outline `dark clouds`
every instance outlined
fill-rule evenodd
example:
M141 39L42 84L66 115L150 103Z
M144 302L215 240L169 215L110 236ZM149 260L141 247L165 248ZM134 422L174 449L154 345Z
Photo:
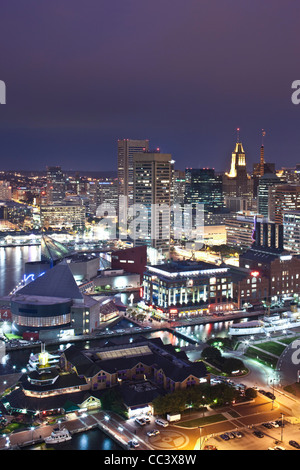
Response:
M5 0L1 5L0 26L0 78L7 84L7 105L0 107L0 168L43 168L48 164L61 164L63 168L105 170L116 169L116 143L118 138L149 138L152 145L172 154L179 168L190 166L213 166L221 170L227 167L235 139L235 127L241 127L241 135L250 164L259 159L260 129L266 128L266 158L280 165L292 165L300 161L300 145L299 130L300 108L291 104L291 83L300 77L298 56L300 4L294 0L209 0L50 0L26 0Z

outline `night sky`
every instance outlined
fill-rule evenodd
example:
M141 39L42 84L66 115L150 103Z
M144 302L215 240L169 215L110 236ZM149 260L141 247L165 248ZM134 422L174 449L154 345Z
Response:
M178 169L189 167L214 167L218 170L229 170L231 154L236 140L236 128L241 127L240 137L246 152L249 172L259 158L262 128L266 129L265 146L265 159L280 166L293 166L300 161L300 106L291 104L292 82L300 78L300 0L25 0L2 0L0 15L0 79L6 82L8 104L0 106L0 169L43 169L48 165L61 165L64 169L105 171L116 169L118 138L150 139L150 146L172 154Z

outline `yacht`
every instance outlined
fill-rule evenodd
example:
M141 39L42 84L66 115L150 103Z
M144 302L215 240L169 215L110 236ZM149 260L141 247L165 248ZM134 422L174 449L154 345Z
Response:
M234 336L241 336L263 334L278 332L284 332L284 330L289 330L295 328L300 328L300 318L298 315L291 312L285 312L282 316L278 315L265 316L260 320L246 321L234 324L231 325L229 329L229 335Z
M57 428L55 428L49 437L45 438L45 443L48 444L55 444L62 443L68 441L72 439L72 437L69 431L65 428L61 429Z

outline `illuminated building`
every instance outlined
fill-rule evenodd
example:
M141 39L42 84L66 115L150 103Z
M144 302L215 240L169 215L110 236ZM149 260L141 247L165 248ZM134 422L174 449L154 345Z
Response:
M284 241L284 248L294 254L300 255L300 210L298 211L294 211L284 212L283 217Z
M274 214L273 215L274 209L273 210L274 205L273 201L274 199L274 195L276 191L276 186L281 183L279 179L276 174L268 173L264 173L264 175L260 177L258 187L258 212L263 216L269 219L269 220L273 220Z
M140 153L149 149L149 140L119 139L118 142L118 174L119 192L118 190L119 197L122 196L127 197L127 205L126 209L133 204L134 171L133 157L136 153Z
M189 315L199 315L215 311L225 311L233 308L233 288L230 269L228 266L219 266L204 262L184 261L176 262L172 261L171 263L154 266L148 266L144 276L144 292L143 299L146 304L150 306L154 306L160 311L171 318Z
M161 257L169 257L170 243L170 226L171 190L173 170L173 163L171 154L163 154L158 151L152 152L146 152L135 154L133 158L134 170L134 201L135 207L139 206L143 206L144 210L142 213L137 209L138 217L133 223L133 237L135 246L146 245L155 249Z
M27 332L38 332L40 339L54 338L56 339L65 335L82 334L86 334L92 332L99 324L99 309L98 302L92 298L83 294L77 285L67 262L62 262L40 275L34 280L10 296L10 301L13 325L13 330L21 335Z
M279 224L283 224L283 216L284 212L299 210L300 208L300 185L284 184L286 185L281 185L277 186L274 193L275 209L275 222Z
M12 188L9 182L5 181L0 181L0 201L11 200L12 196Z
M230 173L226 173L223 177L223 191L224 197L234 197L247 199L251 203L253 196L253 186L251 178L247 172L246 161L246 157L244 149L242 143L238 141L236 144L234 152L232 153Z
M47 190L46 188L47 196L47 200L49 204L59 201L61 201L64 199L66 190L66 183L65 176L59 166L51 166L47 168Z
M50 205L45 205L40 207L41 227L47 229L56 229L60 230L64 228L69 230L80 229L84 229L85 225L86 217L86 208L82 205L76 203L61 201L62 202L57 202Z
M253 243L253 235L255 223L255 218L260 221L264 220L262 216L258 216L255 214L247 211L243 211L231 216L226 219L227 243L230 246L235 247L250 248Z
M269 298L274 301L286 298L291 298L295 295L299 295L300 285L300 257L294 256L289 252L284 249L283 226L278 224L256 223L255 241L252 247L240 256L240 267L259 272L268 278L269 282Z
M210 383L210 376L203 362L190 362L184 352L179 352L171 345L164 345L160 339L147 339L140 336L135 340L129 343L126 339L115 344L111 341L99 339L97 348L93 349L93 355L89 351L81 350L74 346L68 347L58 358L58 363L47 362L47 356L43 353L41 364L38 360L35 366L31 357L31 370L23 374L20 379L17 387L0 400L8 413L17 412L41 417L48 415L67 414L73 412L77 413L102 408L101 400L103 395L103 391L114 388L122 398L128 411L129 417L139 415L143 412L152 412L152 402L156 397L204 383Z

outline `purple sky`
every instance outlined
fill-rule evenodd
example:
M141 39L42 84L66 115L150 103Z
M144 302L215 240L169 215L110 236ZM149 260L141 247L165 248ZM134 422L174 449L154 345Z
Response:
M299 54L300 50L300 2L296 0L38 0L5 0L1 6L0 27L0 79L7 83L7 105L0 105L0 169L43 169L48 165L60 165L65 169L116 170L117 138L149 138L151 146L173 154L177 168L210 166L220 170L229 169L231 153L235 143L237 126L241 128L240 136L247 154L249 171L259 158L262 128L266 129L265 148L266 159L279 165L292 166L300 161L300 107L291 103L291 83L300 78Z

